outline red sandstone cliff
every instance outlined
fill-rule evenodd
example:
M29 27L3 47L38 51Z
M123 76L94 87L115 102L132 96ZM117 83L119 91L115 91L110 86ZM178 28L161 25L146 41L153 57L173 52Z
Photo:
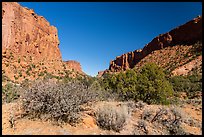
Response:
M2 43L3 51L4 51L8 49L12 50L13 53L16 54L27 56L32 55L33 59L39 61L44 59L49 60L59 60L61 59L61 55L60 51L58 47L59 43L57 32L57 30L54 26L50 26L49 22L48 22L44 17L36 15L32 9L28 9L20 6L18 3L8 2L3 2L2 5Z
M39 77L44 75L48 72L54 75L63 75L64 71L73 69L77 71L82 72L80 64L77 62L68 63L64 63L62 60L61 53L59 47L59 41L56 27L50 25L48 21L43 17L38 15L31 9L26 8L15 2L2 2L2 71L9 79L17 81L21 81L27 79L33 80Z
M81 66L79 62L72 60L68 60L70 61L66 61L64 62L68 68L72 68L75 72L76 71L80 73L83 73L82 70Z
M169 47L177 45L189 45L193 44L198 41L202 41L202 17L199 16L190 21L185 24L178 27L174 29L169 32L160 35L155 38L141 50L136 50L132 52L129 52L120 56L116 57L116 59L111 61L110 64L109 69L104 72L120 72L120 71L135 67L135 65L139 62L145 57L153 51L162 49L166 47Z

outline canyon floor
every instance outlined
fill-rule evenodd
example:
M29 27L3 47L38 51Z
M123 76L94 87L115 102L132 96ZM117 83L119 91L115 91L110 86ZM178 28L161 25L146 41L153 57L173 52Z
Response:
M20 111L18 102L3 104L2 107L2 134L5 135L98 135L121 135L142 134L144 133L143 129L138 129L142 131L134 131L134 127L141 119L142 115L144 115L144 112L148 110L152 110L156 111L163 107L166 108L171 108L173 107L179 109L182 114L183 121L187 120L192 122L182 122L181 125L182 129L189 134L198 135L202 135L202 100L200 99L196 101L201 103L196 104L191 101L182 105L174 106L149 105L145 104L142 108L136 108L131 112L131 116L127 119L126 123L123 128L120 132L116 132L111 130L105 130L100 128L96 123L94 116L90 115L90 112L104 103L104 102L98 102L91 106L87 106L87 111L83 111L83 121L78 124L74 126L68 125L70 124L57 125L52 122L37 119L35 120L19 117ZM146 128L149 134L161 134L159 135L165 134L160 125L156 129L152 123L146 121ZM105 102L113 105L117 106L121 104L120 102Z

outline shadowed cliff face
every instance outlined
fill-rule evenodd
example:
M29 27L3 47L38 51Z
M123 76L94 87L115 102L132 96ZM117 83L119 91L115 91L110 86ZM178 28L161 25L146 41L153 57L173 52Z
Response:
M33 10L22 6L15 2L3 2L2 5L2 70L6 73L4 74L12 80L22 81L26 78L31 79L36 79L39 73L47 72L52 74L57 75L61 72L63 72L65 68L69 70L73 69L77 71L82 72L81 67L77 67L77 69L75 69L77 65L81 65L77 62L72 62L72 65L67 64L62 61L61 53L59 47L59 41L56 27L50 25L48 21L43 17L35 14Z
M185 24L178 27L174 29L169 32L160 35L155 38L141 50L136 50L132 52L129 52L120 56L116 57L116 59L111 61L110 64L109 69L105 71L114 72L118 72L129 69L130 68L134 68L137 63L153 51L162 49L166 47L169 47L177 45L191 45L198 41L202 41L202 17L199 16L190 21Z

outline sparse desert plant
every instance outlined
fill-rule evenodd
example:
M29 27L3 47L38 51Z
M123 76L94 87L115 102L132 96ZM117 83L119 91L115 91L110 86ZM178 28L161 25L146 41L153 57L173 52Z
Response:
M40 76L44 76L44 72L41 72L37 75Z
M141 110L142 109L146 106L144 105L148 105L142 101L139 101L135 103L135 107Z
M37 67L34 65L36 64L34 64L29 65L33 68Z
M80 121L80 106L85 103L100 99L98 98L99 95L97 91L89 90L86 89L84 85L79 82L75 81L72 81L68 83L56 83L53 81L49 80L45 80L36 83L31 87L33 88L28 89L22 97L21 100L22 98L23 109L26 115L32 118L43 118L48 120L49 119L57 122L58 123L67 122L71 124L74 124Z
M15 80L18 80L18 76L14 75Z
M29 70L26 70L26 73L29 77L30 75L30 74Z
M132 133L134 135L147 135L148 133L147 125L146 121L142 120L139 120L135 126L134 124L134 129Z
M20 94L19 93L20 88L16 85L11 83L7 83L3 88L2 86L2 102L5 103L3 102L9 103L19 98Z
M19 77L22 77L22 72L20 70L19 75Z
M154 111L150 109L145 109L142 114L141 117L142 119L150 122L153 118L154 116Z
M185 122L189 122L185 120L187 119L187 118L179 108L175 107L166 108L164 107L160 108L159 106L159 110L154 111L150 109L148 111L148 109L143 112L142 117L143 120L147 121L152 124L156 131L159 127L163 127L162 128L164 134L173 135L186 135L190 134L181 127L181 123L185 121Z
M19 64L21 60L19 59L21 58L18 58L18 62Z
M117 107L113 105L107 104L105 104L97 110L96 115L96 119L97 123L102 129L113 130L117 132L119 132L123 127L127 119L129 114L128 113L128 107L124 105Z

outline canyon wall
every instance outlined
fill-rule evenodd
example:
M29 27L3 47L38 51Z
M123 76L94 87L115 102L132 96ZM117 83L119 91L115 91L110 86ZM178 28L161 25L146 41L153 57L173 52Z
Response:
M65 70L70 70L74 69L74 71L82 72L81 66L80 66L79 62L75 62L73 61L66 63L62 60L61 53L59 47L59 41L56 27L50 25L50 23L43 17L38 15L32 10L22 6L16 2L2 2L2 71L4 75L13 81L22 81L26 79L34 80L40 76L44 76L48 73L55 75L64 75Z
M116 59L111 61L110 64L109 69L105 71L108 72L106 71L114 72L118 72L129 69L130 68L134 68L134 67L138 62L149 54L153 51L162 49L166 47L177 45L189 45L193 44L198 41L202 41L202 18L200 15L192 20L174 29L169 32L160 35L155 38L141 50L136 50L132 52L129 52L120 56L116 57Z
M57 28L53 26L51 26L47 20L44 17L36 15L32 9L25 8L20 6L18 3L14 2L3 2L2 5L2 50L5 51L9 49L10 50L15 54L17 54L22 57L22 55L27 56L32 56L34 61L35 60L39 61L44 59L47 60L61 60L61 55L58 45L59 47L59 41L57 33Z

